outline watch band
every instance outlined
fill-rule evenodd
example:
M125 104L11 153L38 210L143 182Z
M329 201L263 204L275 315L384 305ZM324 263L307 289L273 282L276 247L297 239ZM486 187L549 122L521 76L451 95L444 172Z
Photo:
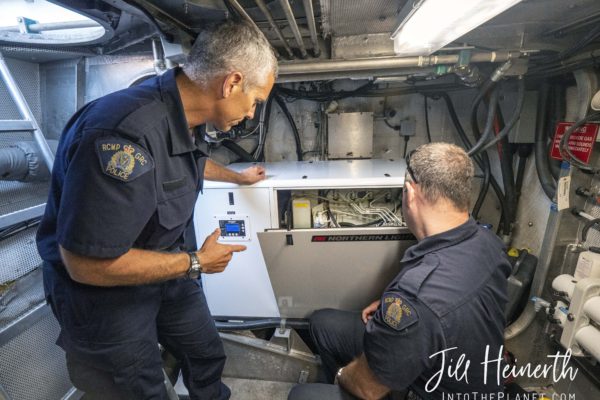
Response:
M187 273L187 277L190 279L198 279L202 271L202 267L199 258L195 252L189 252L188 254L190 258L190 264Z
M339 382L341 378L344 367L341 367L337 372L334 379L334 385L339 385Z

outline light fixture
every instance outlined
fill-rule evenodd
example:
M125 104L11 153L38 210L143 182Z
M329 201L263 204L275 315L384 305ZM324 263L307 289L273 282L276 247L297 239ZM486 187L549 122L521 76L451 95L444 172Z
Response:
M408 0L405 8L400 11L400 18L404 17L390 38L394 40L394 49L396 54L404 56L415 55L429 55L455 40L523 0Z

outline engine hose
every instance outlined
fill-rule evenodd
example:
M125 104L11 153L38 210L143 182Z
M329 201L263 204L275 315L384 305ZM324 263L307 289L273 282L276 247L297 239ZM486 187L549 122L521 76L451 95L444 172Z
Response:
M274 95L275 100L284 114L288 120L292 129L296 146L297 161L303 161L303 154L301 144L300 136L297 127L293 118L288 109L286 104L282 97L278 95Z
M548 150L546 140L547 120L546 115L548 111L547 107L548 103L549 86L546 82L540 86L538 101L538 109L536 121L535 140L534 155L535 153L535 163L537 172L541 187L548 198L552 201L556 192L556 182L550 172L548 158Z
M506 207L503 193L496 180L491 174L490 170L489 159L487 153L483 153L479 156L473 157L474 162L477 163L480 168L488 178L484 178L484 182L482 185L477 201L474 206L472 214L474 219L478 219L478 215L490 185L490 183L503 209ZM447 93L441 93L440 96L444 99L452 121L455 127L456 131L464 145L465 149L471 148L472 146L459 120L451 100ZM503 224L503 233L508 235L510 231L510 224ZM486 179L488 183L485 184Z
M518 203L521 193L524 177L527 159L532 152L533 146L529 144L523 144L519 146L518 154L519 158L518 162L515 187L517 203Z
M511 224L515 221L517 205L517 200L513 167L513 156L507 134L499 142L500 164L504 189L505 199L507 206L507 213L504 218ZM500 131L499 135L508 127L504 125L504 120L499 106L498 105L497 114L498 127Z
M587 165L577 158L570 149L568 145L567 145L572 134L576 132L578 128L582 126L591 121L595 120L600 119L600 112L595 112L588 115L571 126L567 130L563 136L560 141L560 151L563 159L568 160L568 162L584 171L592 173L596 173L598 170L591 167Z
M255 161L251 154L250 154L244 149L236 143L230 140L224 140L222 143L223 146L232 152L242 160L242 161L247 162L253 162Z
M215 320L215 325L218 331L232 331L249 330L273 328L278 328L283 326L287 328L300 329L307 329L309 325L308 321L304 320L283 320L280 318L268 318L264 319L239 322L228 322Z
M496 109L498 98L498 94L497 90L492 90L489 101L488 110L484 132L472 148L468 151L468 155L471 156L475 155L485 150L488 147L484 147L491 136L493 128ZM475 115L475 120L477 115L478 105L477 105L472 108L472 111Z
M272 94L268 99L265 105L266 109L263 124L263 128L264 134L262 140L262 144L259 138L259 145L258 143L259 148L257 153L255 153L255 161L264 161L264 152L265 142L267 137L271 112L272 108L273 98Z
M484 151L490 147L497 143L504 138L508 136L509 133L519 119L520 117L524 102L525 92L525 85L524 80L521 76L518 80L518 94L517 103L514 110L513 114L510 119L500 133L493 139L483 147L484 148L480 151Z

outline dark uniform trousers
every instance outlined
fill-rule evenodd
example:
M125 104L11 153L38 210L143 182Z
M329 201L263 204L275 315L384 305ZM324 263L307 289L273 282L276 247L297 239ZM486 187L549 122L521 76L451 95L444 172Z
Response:
M288 396L288 400L353 400L358 399L344 390L340 387L332 384L338 369L347 365L363 352L363 338L365 330L365 325L361 318L361 313L329 309L324 309L314 312L310 319L310 335L316 346L322 362L322 375L318 379L326 384L312 384L298 385L293 388ZM387 396L387 400L418 400L416 396L402 392L394 392Z
M157 345L158 341L182 362L183 379L192 399L228 399L231 391L220 380L225 361L224 349L210 313L199 281L178 279L156 284L127 287L116 287L104 288L81 285L60 277L61 274L44 274L44 280L49 302L58 320L70 335L61 334L58 343L66 349L69 374L74 385L86 393L86 399L128 400L133 399L167 399L161 356ZM64 290L63 286L50 281L52 277L64 280L64 285L71 285L70 290ZM53 268L50 264L45 263L44 268Z

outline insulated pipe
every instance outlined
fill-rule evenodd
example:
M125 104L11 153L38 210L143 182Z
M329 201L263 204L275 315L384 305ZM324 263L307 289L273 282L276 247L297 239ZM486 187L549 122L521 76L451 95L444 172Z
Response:
M551 286L555 291L565 293L568 300L572 298L575 287L574 276L566 274L563 274L556 277L553 281Z
M575 339L579 345L595 358L596 360L600 361L600 331L593 326L589 325L578 331L575 335Z
M595 296L588 300L584 305L584 311L587 316L591 319L597 323L600 323L600 296Z
M282 42L283 46L288 54L288 57L291 59L295 58L292 50L288 44L280 29L273 18L268 8L263 0L255 0L255 2L267 19L270 25L274 30L281 42Z
M304 7L310 33L313 48L313 52L314 56L318 58L320 55L320 50L318 41L316 25L314 15L314 11L312 3L312 0L303 0Z
M33 135L35 140L47 166L49 171L52 171L52 168L54 160L54 155L49 146L34 116L16 82L13 78L2 54L0 52L0 75L5 84L21 115L26 119L30 121L33 127Z
M0 180L21 181L42 181L46 180L50 177L50 173L45 164L40 158L37 146L33 141L20 141L8 147L0 149ZM58 141L49 139L48 143L52 152L56 152Z
M294 36L299 48L302 58L307 58L307 52L305 47L303 41L300 31L297 24L291 7L288 0L279 0L280 5L282 7Z
M312 74L335 72L362 71L377 70L381 75L381 71L403 68L412 68L417 67L421 68L443 64L456 64L459 60L459 54L452 55L423 56L407 57L391 57L372 59L342 60L328 60L310 61L299 63L284 63L279 65L279 75ZM471 62L475 63L484 62L502 62L520 57L521 52L504 52L484 52L474 53L471 58Z

